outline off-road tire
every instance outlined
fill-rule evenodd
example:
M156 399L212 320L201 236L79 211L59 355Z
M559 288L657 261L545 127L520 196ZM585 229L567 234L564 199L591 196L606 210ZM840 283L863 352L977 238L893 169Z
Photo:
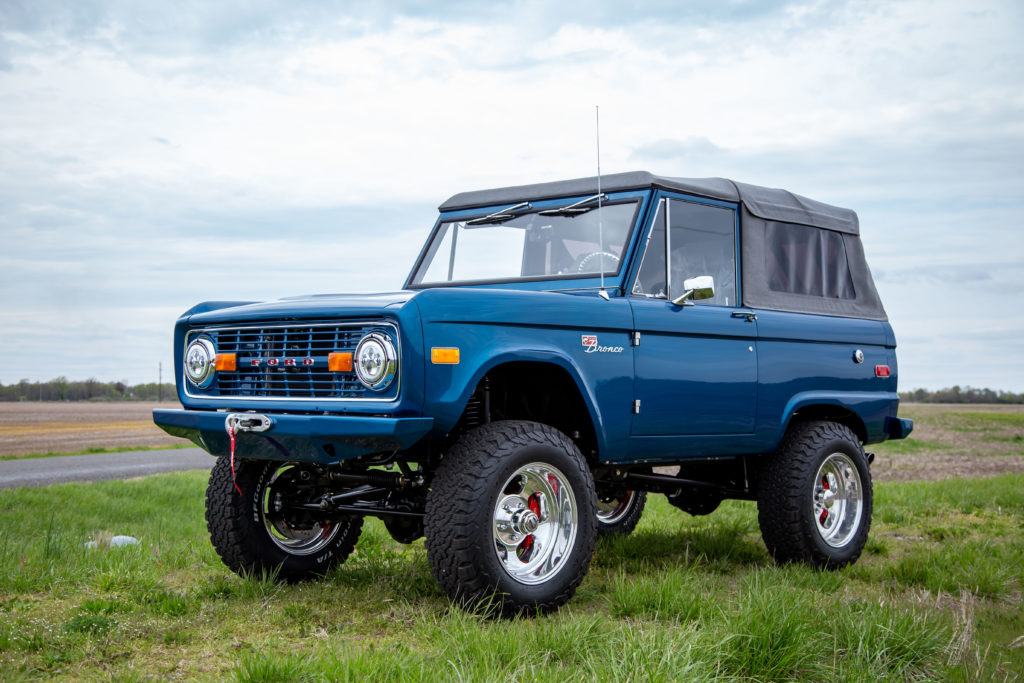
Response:
M613 521L606 521L599 513L598 518L597 531L599 536L609 536L628 535L632 533L642 517L646 502L647 492L628 489L628 493L631 497L628 503L628 508L619 513ZM598 496L600 502L601 496L599 491Z
M758 498L758 518L763 540L769 552L778 563L801 562L821 568L835 569L854 563L862 552L870 527L873 497L870 469L860 442L849 428L838 423L823 421L809 421L792 427L777 452L766 464L760 476ZM858 522L838 548L826 542L818 526L814 509L815 481L822 464L837 455L841 463L848 463L854 467L858 476L862 506Z
M271 478L285 463L270 461L244 460L235 462L236 477L234 482L228 457L219 457L212 470L206 496L206 520L212 542L219 556L232 571L243 576L269 576L281 581L295 582L323 575L333 567L345 561L354 548L363 524L362 517L354 517L336 523L337 529L330 542L308 554L291 553L275 544L264 522L263 511L263 493ZM235 488L236 481L242 496Z
M553 611L570 599L586 574L594 548L596 533L596 500L592 475L577 447L566 435L547 425L523 421L501 421L487 424L465 434L445 455L436 472L427 498L425 524L427 557L438 584L453 602L478 610L508 616ZM496 506L505 494L502 488L519 469L539 462L557 469L570 489L576 504L575 537L560 561L558 570L543 582L530 585L517 581L499 559L496 536Z

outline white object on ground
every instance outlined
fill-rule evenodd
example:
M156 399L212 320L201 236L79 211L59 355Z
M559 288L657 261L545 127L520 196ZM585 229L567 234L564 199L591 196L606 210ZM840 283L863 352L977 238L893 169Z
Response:
M117 535L110 538L109 543L104 544L103 547L118 547L136 545L141 543L133 537L122 535ZM84 544L86 548L94 549L99 547L97 541L93 540Z

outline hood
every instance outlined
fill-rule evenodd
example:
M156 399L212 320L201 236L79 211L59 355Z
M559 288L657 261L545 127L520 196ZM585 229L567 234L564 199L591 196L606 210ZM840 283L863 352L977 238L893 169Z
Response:
M265 302L205 302L194 307L181 316L191 324L203 324L257 320L288 320L379 316L385 309L396 311L409 302L416 292L401 291L388 293L328 294L291 297Z

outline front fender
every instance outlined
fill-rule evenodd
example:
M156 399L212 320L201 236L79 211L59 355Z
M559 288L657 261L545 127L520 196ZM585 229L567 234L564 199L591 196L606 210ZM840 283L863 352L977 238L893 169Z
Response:
M451 293L451 300L458 294L460 306L446 306L439 312L420 296L415 300L422 306L425 371L425 412L435 419L434 436L442 436L455 426L475 388L488 372L504 364L515 362L546 363L564 370L572 379L583 400L593 425L599 453L602 461L627 448L633 393L633 360L630 340L632 317L627 301L619 297L608 301L598 298L555 293L514 293L480 292ZM460 349L460 363L448 365L431 363L431 349L435 347ZM583 336L597 338L598 347L583 345ZM523 309L529 310L530 325L522 324ZM470 301L484 293L487 300Z
M439 398L438 405L448 407L445 415L436 417L438 424L446 427L446 431L454 427L472 394L474 389L486 375L494 369L507 363L522 362L534 362L557 366L568 373L581 395L593 425L600 452L607 447L608 437L597 397L580 374L580 370L567 355L551 349L517 349L503 352L488 358L472 370L466 383L458 391L455 384L450 385L450 390Z

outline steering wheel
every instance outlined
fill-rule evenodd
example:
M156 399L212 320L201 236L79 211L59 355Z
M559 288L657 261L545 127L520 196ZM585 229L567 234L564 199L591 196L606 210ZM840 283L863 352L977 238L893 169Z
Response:
M595 251L584 256L579 259L577 268L577 272L581 273L592 272L600 272L600 269L592 271L587 269L587 265L591 260L598 259L603 255L607 259L612 259L616 265L621 260L616 255L606 251ZM600 264L600 260L598 260L598 264Z

